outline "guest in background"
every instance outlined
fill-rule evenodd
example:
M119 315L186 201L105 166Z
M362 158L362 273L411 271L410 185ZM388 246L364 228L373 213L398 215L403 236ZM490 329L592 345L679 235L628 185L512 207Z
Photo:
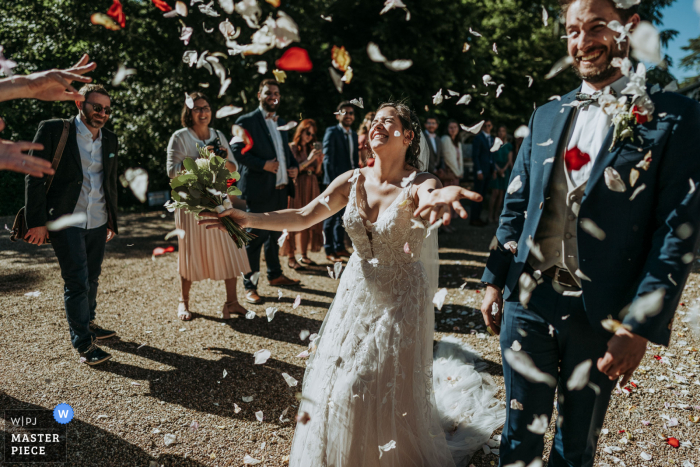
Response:
M286 209L289 196L295 197L294 181L298 175L298 164L289 147L288 132L277 128L284 126L285 122L277 113L282 98L279 83L273 79L264 79L259 85L258 96L259 108L238 118L236 123L248 131L253 142L253 146L244 152L246 144L243 140L235 141L232 148L234 155L241 165L241 179L238 186L242 192L242 199L246 199L248 212L259 213ZM263 246L267 270L267 278L270 285L274 287L300 285L300 281L284 276L280 265L278 239L282 233L258 229L248 229L248 232L256 236L246 247L252 271L245 276L246 301L257 304L263 301L257 292L260 263L260 253Z
M513 165L513 145L508 142L507 128L501 125L498 129L497 136L504 143L501 147L493 156L495 171L489 184L489 188L491 191L491 196L489 202L489 223L496 223L502 210L505 191L509 182L511 172Z
M373 121L376 114L375 112L368 112L365 116L357 132L358 136L359 165L359 166L364 168L367 164L367 161L370 157L372 151L369 144L368 136L372 121Z
M440 144L441 148L442 163L442 167L438 169L436 174L444 186L458 186L463 175L464 167L461 144L459 136L460 130L459 124L454 120L449 120L447 126L447 134L442 136ZM441 228L444 233L452 233L456 230L452 226L444 225Z
M494 166L490 150L493 145L494 140L490 133L493 126L490 120L486 120L483 125L482 130L474 139L473 144L472 156L475 174L474 191L481 195L485 198L487 184L493 175L494 170ZM472 202L470 225L481 227L486 226L485 222L481 220L481 215L483 206L483 202Z
M293 140L289 145L293 155L299 165L299 174L295 183L295 196L288 198L288 209L299 209L305 206L320 195L320 190L317 176L322 172L323 154L321 149L315 148L317 139L317 129L316 122L311 119L304 119L297 128ZM322 224L319 223L306 230L294 233L290 232L279 255L288 257L288 267L295 269L302 269L308 265L316 265L307 257L307 250L319 251L323 243L323 233ZM295 248L300 257L298 261L295 257Z
M178 271L180 276L181 292L177 315L182 320L190 320L192 317L189 306L190 291L192 282L208 279L225 281L226 299L222 310L223 318L228 319L231 313L245 315L247 310L238 303L236 287L238 275L249 273L251 269L245 249L239 249L228 235L221 231L207 230L197 224L196 216L178 209L175 213L175 227L185 231L184 237L178 239ZM184 104L181 115L181 123L183 127L172 135L167 148L167 172L170 179L174 178L182 171L184 158L199 159L198 147L205 147L226 160L226 168L231 171L237 171L237 164L226 138L221 132L210 127L212 120L213 110L208 98L200 92L195 92L189 95L195 103L192 110Z
M435 174L442 162L442 154L441 141L437 134L439 123L438 119L432 115L426 118L424 125L424 136L426 139L430 151L429 162L429 166L422 169L431 173Z
M354 107L346 101L338 105L336 116L339 124L327 128L323 139L324 167L324 184L328 185L339 175L359 167L358 135L350 128L354 120ZM345 237L345 231L342 219L345 210L343 209L324 221L325 247L327 259L333 262L343 261L343 257L349 258L350 254L346 249L344 241Z

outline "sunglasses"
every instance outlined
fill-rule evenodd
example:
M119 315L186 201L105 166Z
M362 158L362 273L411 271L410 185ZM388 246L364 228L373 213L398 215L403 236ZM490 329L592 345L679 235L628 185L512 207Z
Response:
M112 111L111 107L107 106L108 107L104 107L103 105L86 101L83 103L88 104L90 104L95 112L98 113L102 112L104 110L105 115L111 115Z
M316 134L309 131L310 130L305 130L304 132L307 136L314 137L315 135Z

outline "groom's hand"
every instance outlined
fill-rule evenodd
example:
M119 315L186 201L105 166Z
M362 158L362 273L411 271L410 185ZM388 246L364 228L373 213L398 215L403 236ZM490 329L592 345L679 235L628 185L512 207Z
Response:
M621 327L608 342L608 350L603 358L598 359L597 367L600 371L608 376L610 380L614 380L621 376L623 376L620 386L626 385L633 373L639 365L646 351L648 340Z
M503 300L501 290L491 284L487 284L487 286L481 308L482 315L486 324L496 335L500 334L502 315L503 317ZM495 303L496 308L493 307Z

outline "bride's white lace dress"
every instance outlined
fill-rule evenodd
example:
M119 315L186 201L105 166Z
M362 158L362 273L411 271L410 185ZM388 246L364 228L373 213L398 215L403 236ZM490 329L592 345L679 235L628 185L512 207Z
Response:
M434 297L420 256L426 229L412 229L411 217L415 207L410 195L411 184L407 185L391 206L373 223L364 218L366 202L363 177L356 171L344 218L345 228L353 242L354 250L340 281L335 299L323 323L315 352L310 356L303 384L302 399L299 412L308 412L310 419L307 424L297 424L290 457L290 467L371 467L448 466L461 465L488 439L494 429L503 423L505 413L494 398L496 390L489 376L477 372L473 365L475 358L455 341L442 350L436 387L442 390L439 414L433 389L433 343L434 321L431 302Z

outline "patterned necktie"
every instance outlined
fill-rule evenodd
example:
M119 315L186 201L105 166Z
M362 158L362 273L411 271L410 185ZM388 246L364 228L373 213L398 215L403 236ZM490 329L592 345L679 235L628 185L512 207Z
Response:
M576 93L576 99L579 103L579 109L583 110L587 109L589 105L595 103L597 104L600 97L604 95L604 91L596 91L592 94L589 94L581 92ZM610 94L615 97L617 97L616 92L612 89L610 89Z

